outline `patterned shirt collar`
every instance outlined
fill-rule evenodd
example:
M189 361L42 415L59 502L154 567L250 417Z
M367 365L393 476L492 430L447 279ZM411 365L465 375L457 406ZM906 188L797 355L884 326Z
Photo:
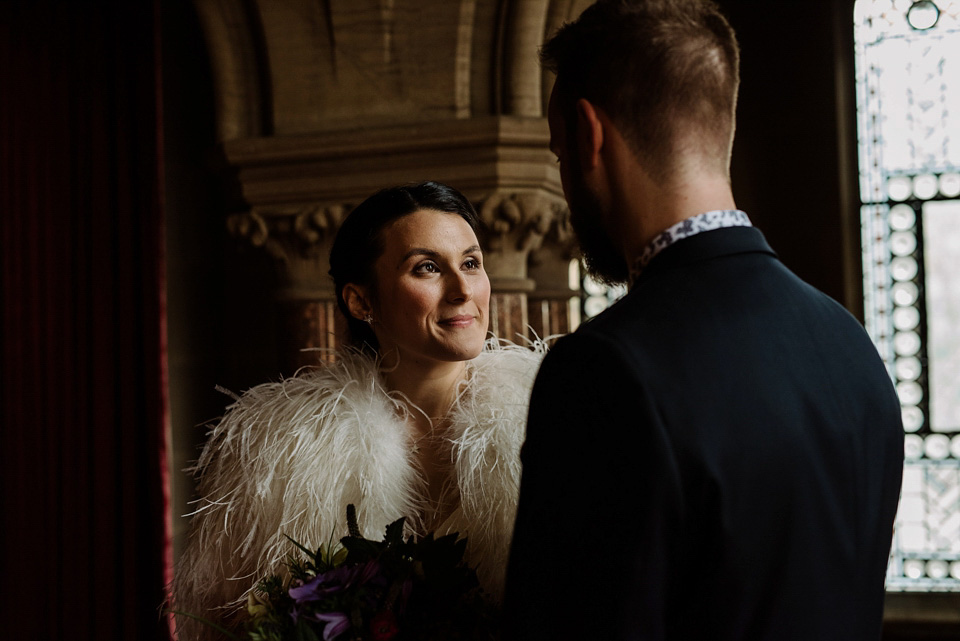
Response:
M645 248L631 266L630 271L630 281L631 285L636 282L643 270L657 254L667 247L680 240L707 231L729 227L751 227L752 225L746 213L740 210L712 210L686 219L668 228L656 236Z

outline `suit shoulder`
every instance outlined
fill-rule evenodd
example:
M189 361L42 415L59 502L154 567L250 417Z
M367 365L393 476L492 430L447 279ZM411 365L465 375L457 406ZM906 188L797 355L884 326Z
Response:
M541 372L561 371L566 375L573 373L580 378L589 372L602 377L612 371L631 367L629 354L633 354L635 346L628 346L629 334L618 331L617 325L608 320L599 318L583 325L574 332L558 339L544 359Z

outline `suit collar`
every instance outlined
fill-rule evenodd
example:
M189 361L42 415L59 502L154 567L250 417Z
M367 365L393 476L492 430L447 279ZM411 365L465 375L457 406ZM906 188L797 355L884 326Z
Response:
M748 227L752 225L746 213L736 209L728 210L712 210L684 219L669 227L660 233L648 244L634 261L630 269L630 281L634 282L653 258L663 250L673 244L683 239L705 232L727 227Z
M696 262L744 253L761 252L776 257L776 253L770 247L762 233L754 227L728 227L701 233L678 241L659 252L649 263L634 283L633 287L665 271Z

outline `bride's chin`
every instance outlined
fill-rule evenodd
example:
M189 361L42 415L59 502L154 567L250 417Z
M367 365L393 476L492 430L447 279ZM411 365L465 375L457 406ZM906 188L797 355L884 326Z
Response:
M449 350L451 358L449 359L452 361L469 361L475 359L482 352L484 341L482 340L474 344L467 344Z
M448 354L448 360L455 361L471 360L479 355L483 350L486 340L486 331L480 331L480 326L477 324L469 328L463 328L453 332L447 331L439 332L433 335L432 339L436 348Z
M482 350L482 346L478 349L474 349L459 351L453 355L455 357L452 360L463 362L472 360L478 357Z

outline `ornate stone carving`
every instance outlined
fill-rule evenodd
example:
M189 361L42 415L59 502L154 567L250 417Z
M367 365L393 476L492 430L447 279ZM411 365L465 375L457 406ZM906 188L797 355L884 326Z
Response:
M227 229L230 234L236 238L247 241L251 246L258 247L264 247L270 236L266 221L261 217L251 211L229 215L226 222Z
M227 222L228 229L233 236L246 241L256 247L263 247L276 262L279 273L281 287L277 299L310 301L321 300L333 300L333 287L328 274L330 247L341 222L352 206L344 203L322 205L317 203L299 205L254 207L251 211L230 216Z
M304 244L305 252L314 253L318 250L320 243L324 240L333 238L343 219L350 207L346 205L333 205L325 207L316 206L296 214L293 223L293 229L297 237Z
M542 337L567 333L577 328L580 318L579 277L579 264L572 264L577 260L578 250L575 236L569 222L569 212L565 203L554 203L556 209L551 225L542 242L530 255L528 265L528 274L536 283L536 289L528 294L528 321L533 333Z
M552 210L549 227L542 236L539 244L531 250L528 265L528 273L536 282L536 291L542 296L555 291L558 295L571 292L575 294L577 290L572 290L569 281L569 263L577 258L579 253L577 240L569 221L569 211L564 201L555 201L550 204Z
M529 317L528 295L537 285L528 275L528 262L531 251L540 248L551 228L555 226L565 210L558 196L539 190L518 191L497 191L481 200L478 210L485 227L486 264L493 291L491 303L491 331L498 336L514 340L528 335Z
M291 205L255 207L250 211L229 216L226 225L233 236L254 246L264 248L276 263L280 284L276 297L280 310L280 334L278 338L282 372L291 374L301 367L332 358L332 350L339 344L344 328L336 308L335 294L329 274L329 253L333 240L345 215L353 208L347 203L326 204L304 203Z
M540 191L496 192L483 200L479 207L479 213L486 229L486 248L488 255L488 273L493 281L499 284L501 289L514 289L518 291L532 291L535 286L528 276L527 263L530 252L540 247L546 235L563 209L558 198Z

